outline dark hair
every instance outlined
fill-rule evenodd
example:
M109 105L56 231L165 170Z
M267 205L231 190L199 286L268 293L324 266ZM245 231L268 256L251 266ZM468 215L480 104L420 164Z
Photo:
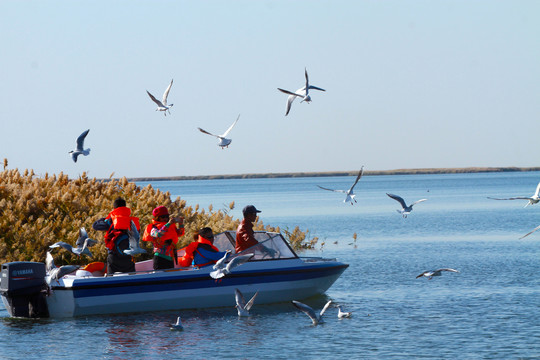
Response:
M126 202L123 198L119 197L118 198L114 200L113 204L113 208L124 207L126 206Z
M212 229L209 227L205 227L201 229L198 232L199 235L203 237L205 237L205 234L212 233L213 233Z

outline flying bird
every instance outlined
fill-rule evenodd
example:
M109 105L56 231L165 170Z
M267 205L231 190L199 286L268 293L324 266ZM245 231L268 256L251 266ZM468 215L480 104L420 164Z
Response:
M79 155L83 155L85 156L89 155L91 149L90 148L84 149L84 141L89 132L89 129L85 131L77 138L76 145L76 149L74 150L69 151L74 162L78 162L77 161Z
M173 330L183 330L183 326L180 315L179 317L178 315L176 323L170 325L170 329Z
M238 312L238 316L249 316L249 311L253 305L256 298L258 294L258 290L247 303L246 302L243 295L240 290L236 288L235 291L236 307Z
M168 95L173 83L173 78L165 91L163 95L162 101L157 100L151 93L146 90L147 93L152 100L156 103L158 107L157 107L156 111L163 111L165 116L167 111L170 115L170 111L169 109L175 104L171 104L167 105L167 101Z
M336 305L336 306L338 309L338 318L340 319L344 318L348 318L352 316L351 312L344 312L341 305Z
M330 305L332 301L331 300L327 302L319 314L316 314L314 310L309 306L305 304L298 301L293 300L292 302L295 307L296 307L303 312L308 316L309 316L312 321L313 325L317 325L323 322L322 317L325 312Z
M540 225L536 227L533 230L519 238L520 240L524 238L533 233L539 229L540 229Z
M524 207L526 207L529 205L533 205L539 202L540 200L540 182L539 182L536 189L535 193L530 197L520 197L502 198L498 198L488 197L489 199L498 200L528 200ZM529 234L525 235L526 236Z
M75 271L81 267L78 265L64 265L59 268L55 266L53 258L49 251L46 254L46 260L45 262L48 275L47 274L46 281L49 285L53 279L57 281L64 276Z
M305 69L305 80L306 78L305 86L293 92L279 88L278 90L290 96L287 99L286 112L285 116L287 116L290 111L293 101L298 97L302 98L301 102L305 102L310 103L312 100L309 94L309 90L314 89L314 90L325 91L324 89L310 85L308 76L307 69Z
M344 203L349 202L354 206L353 201L356 203L355 195L353 191L354 188L360 179L363 174L363 169L364 167L362 165L361 169L358 174L355 181L351 187L347 190L338 190L326 188L318 185L317 186L322 189L325 190L342 193L346 194L346 198L343 201Z
M139 232L136 227L135 223L132 220L130 230L128 230L129 244L129 248L124 250L124 254L132 256L139 254L144 254L148 252L144 249L139 246L140 240L140 236Z
M413 206L416 204L428 200L426 199L421 199L416 201L409 205L405 203L404 199L397 195L386 193L389 197L397 201L401 204L402 208L403 209L397 210L396 211L401 214L405 219L409 213L413 210Z
M226 275L230 274L234 268L243 264L251 259L254 255L254 254L250 253L252 254L239 255L232 258L227 264L224 268L219 268L209 274L212 278L217 279L224 277ZM225 254L224 257L229 255Z
M224 269L226 265L225 262L230 256L231 252L231 250L226 250L225 255L214 264L213 267L214 270L223 269Z
M454 269L448 268L441 268L441 269L425 271L417 276L416 277L417 279L421 277L427 277L429 281L430 280L435 276L441 276L441 272L443 271L459 273L459 271Z
M234 123L221 135L216 135L209 132L199 127L198 130L205 134L206 134L219 138L218 147L219 145L222 149L229 146L232 141L232 139L230 139L226 138L239 119L240 115L238 115L238 117Z
M98 243L96 242L98 241L88 238L87 232L83 226L79 231L79 236L76 242L76 248L66 242L60 241L53 244L48 247L52 249L61 247L70 252L78 256L85 255L90 257L94 257L88 248Z

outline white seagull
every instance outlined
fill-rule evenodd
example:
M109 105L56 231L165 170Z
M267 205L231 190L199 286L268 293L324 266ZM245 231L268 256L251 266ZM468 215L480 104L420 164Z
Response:
M223 269L224 269L226 265L225 262L230 256L231 252L231 250L226 250L225 255L214 264L213 267L214 270Z
M322 317L325 312L330 305L332 301L331 300L327 302L319 314L316 314L314 310L309 306L305 304L298 301L293 300L292 302L295 307L302 311L308 316L309 316L312 321L313 325L317 325L323 322Z
M98 243L96 242L98 241L88 238L87 232L83 226L79 231L79 236L75 243L77 247L73 247L73 246L67 243L62 241L54 243L54 244L49 246L50 249L61 247L68 251L69 251L78 256L85 255L90 256L88 257L93 257L92 253L90 252L88 248Z
M429 281L430 280L435 276L441 276L441 272L443 271L459 273L459 271L454 269L448 268L441 268L441 269L425 271L417 276L416 277L417 279L421 277L427 277Z
M183 330L183 326L180 315L179 317L178 315L176 323L170 325L170 329L173 330Z
M255 254L249 253L251 254L239 255L234 257L229 261L225 267L226 268L219 268L209 274L212 278L217 279L224 277L226 275L230 274L234 268L243 264L251 259L254 255ZM229 255L225 254L224 257Z
M336 305L336 306L338 309L338 318L340 319L344 318L348 318L352 316L351 312L344 312L341 305Z
M238 316L250 316L249 311L253 305L256 298L258 294L258 290L247 303L246 302L244 297L240 290L236 288L235 291L236 307L238 311Z
M327 188L317 185L321 189L335 192L344 193L346 194L346 198L343 201L344 203L349 202L353 205L353 200L356 204L355 196L356 196L353 191L354 188L360 179L363 174L363 169L364 167L362 165L361 169L358 174L355 181L351 187L347 190L336 190Z
M124 254L132 256L139 254L143 254L147 253L147 251L139 246L140 239L140 235L139 232L136 227L135 223L131 220L131 227L129 231L128 230L129 242L129 248L124 250Z
M308 76L307 69L305 69L305 75L306 81L305 86L293 92L279 88L277 89L284 93L289 95L288 100L287 98L286 112L285 116L287 116L291 108L292 102L298 97L303 98L301 102L305 102L310 103L312 100L309 94L309 90L312 89L316 90L325 91L324 89L310 85Z
M403 209L397 210L396 211L401 214L405 219L409 213L413 210L413 206L416 204L428 200L426 199L421 199L416 201L409 205L405 203L404 199L397 195L386 193L389 197L397 201L401 204L402 208Z
M77 159L79 155L83 155L85 156L89 155L91 149L90 148L84 149L84 141L89 132L89 129L85 131L77 138L76 145L76 149L74 150L69 151L74 162L77 162Z
M239 119L240 115L239 113L238 117L234 123L221 135L216 135L209 132L199 127L198 128L202 133L210 135L218 138L219 140L218 144L222 149L229 146L232 141L232 139L230 139L226 138L226 137L235 125Z
M166 116L166 112L169 112L170 115L170 111L169 109L174 105L172 104L167 105L167 101L168 95L173 83L173 78L165 91L163 95L162 101L157 100L151 93L146 90L147 93L152 100L156 103L158 107L157 107L156 111L163 111L165 116Z
M535 193L530 197L520 197L502 198L498 198L488 197L489 199L498 200L528 200L524 207L528 207L526 206L531 205L537 204L540 200L540 182L539 182L536 189Z

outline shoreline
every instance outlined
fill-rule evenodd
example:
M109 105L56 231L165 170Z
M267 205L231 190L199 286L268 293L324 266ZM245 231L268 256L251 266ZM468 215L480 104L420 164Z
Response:
M352 171L309 172L264 173L231 174L217 175L174 176L162 177L139 177L127 178L127 180L135 182L154 181L195 180L237 179L266 178L310 177L350 176L357 176L358 170ZM490 172L521 172L540 171L540 167L467 167L465 168L428 168L406 169L382 170L368 170L364 171L364 176L377 175L408 175L431 174L475 173Z

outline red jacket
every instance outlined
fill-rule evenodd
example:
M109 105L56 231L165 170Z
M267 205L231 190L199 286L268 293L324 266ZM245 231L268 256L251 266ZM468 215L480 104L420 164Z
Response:
M184 249L186 254L182 257L179 262L180 266L185 267L192 265L194 259L194 255L200 245L203 244L207 245L212 250L220 255L219 258L224 254L219 251L212 243L212 242L206 239L199 235L198 240L191 243ZM203 266L213 264L217 261L215 260L206 258L204 262L196 265ZM205 258L202 254L201 257Z
M147 225L142 240L145 241L151 241L154 247L154 254L172 260L174 255L175 247L178 241L179 236L184 236L184 228L182 227L178 229L175 223L169 224L165 222L160 222L154 219L151 224ZM162 235L158 237L151 236L152 229L156 229ZM171 240L170 243L166 241Z
M239 225L237 229L236 236L236 245L235 249L236 253L238 253L254 245L258 244L258 241L254 238L253 224L250 222L243 219Z

